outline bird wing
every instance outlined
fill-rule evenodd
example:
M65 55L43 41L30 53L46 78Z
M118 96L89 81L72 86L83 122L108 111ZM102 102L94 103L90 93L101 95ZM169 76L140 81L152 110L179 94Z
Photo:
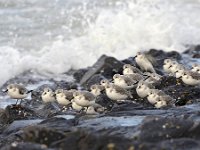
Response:
M196 72L191 72L190 74L194 79L199 80L200 80L200 74Z
M156 59L149 54L145 53L144 54L146 59L154 65L158 64L157 63Z
M27 93L28 92L26 88L21 85L16 84L15 86L17 86L15 87L19 89L19 93L22 94L22 95Z

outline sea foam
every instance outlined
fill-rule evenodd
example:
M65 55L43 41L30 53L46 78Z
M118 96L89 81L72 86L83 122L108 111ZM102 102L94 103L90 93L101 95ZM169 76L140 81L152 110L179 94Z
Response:
M0 78L0 86L9 79L27 70L35 70L41 73L61 74L72 68L75 69L86 67L91 65L103 54L113 56L119 59L123 59L134 55L138 50L147 50L151 48L160 49L167 51L175 50L182 52L186 49L188 45L192 45L199 44L200 38L200 21L198 17L200 13L200 2L197 0L182 0L178 1L172 0L165 1L161 0L128 0L94 1L90 0L78 1L71 1L64 5L62 0L53 0L55 2L47 5L36 0L29 3L22 0L13 6L10 3L5 10L1 10L0 14L0 18L10 15L10 20L4 20L5 24L1 22L0 27L9 26L5 29L9 34L9 38L1 40L0 45L0 67L1 71ZM12 9L18 9L20 3L25 5L25 8L19 10L12 14ZM38 11L34 13L33 5ZM29 14L29 19L23 17ZM23 30L19 30L24 26L25 26ZM35 22L38 18L38 24ZM70 5L68 8L63 7ZM1 35L3 39L3 31Z

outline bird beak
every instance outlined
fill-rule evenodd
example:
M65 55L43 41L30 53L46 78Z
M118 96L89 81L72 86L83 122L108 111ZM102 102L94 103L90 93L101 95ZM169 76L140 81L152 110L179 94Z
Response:
M144 80L148 79L150 76L147 75L145 79Z
M8 92L8 89L4 90L1 91L5 93Z
M27 92L27 94L30 93L34 92L32 91L34 90L31 90Z
M181 76L177 79L181 79L183 77Z
M173 66L171 65L168 67L171 68Z
M134 59L138 56L137 55L133 57Z

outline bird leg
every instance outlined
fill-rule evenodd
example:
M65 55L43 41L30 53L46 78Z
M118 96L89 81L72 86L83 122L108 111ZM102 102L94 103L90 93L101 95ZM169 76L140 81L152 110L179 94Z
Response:
M18 98L17 100L15 105L17 105L18 101Z
M22 101L22 99L20 99L20 104L18 105L21 105Z

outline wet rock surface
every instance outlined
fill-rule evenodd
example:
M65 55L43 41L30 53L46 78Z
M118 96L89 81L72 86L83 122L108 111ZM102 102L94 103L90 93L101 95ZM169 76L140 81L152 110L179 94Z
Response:
M190 149L195 150L200 150L200 114L199 110L200 106L200 86L189 86L184 84L181 80L169 75L165 74L161 67L165 58L173 58L184 64L183 55L175 51L167 53L161 50L156 50L152 49L146 53L155 59L155 68L157 72L163 76L159 82L155 84L156 88L162 90L176 100L174 106L157 109L152 105L147 102L146 98L142 99L138 97L135 91L131 91L133 99L116 103L110 100L104 93L96 98L96 102L106 108L104 112L94 115L86 115L83 111L78 112L66 107L63 107L56 103L50 103L44 104L41 99L42 90L46 87L50 87L54 90L58 88L69 89L79 89L88 90L92 84L98 83L103 79L111 79L115 73L122 73L122 67L126 62L136 66L134 56L121 61L114 58L103 55L92 67L78 70L74 70L67 74L73 75L75 80L69 82L64 80L58 81L51 79L44 81L44 79L31 77L31 71L23 74L8 81L1 89L5 88L7 84L14 82L37 87L33 91L31 96L28 100L24 100L21 105L10 104L0 110L0 149L5 150L22 150L26 149L35 150L56 150L60 149L81 150L159 150L186 150ZM199 47L184 52L184 58L188 58L192 62L198 61ZM187 62L185 65L190 66L191 64ZM2 97L6 94L1 92Z

